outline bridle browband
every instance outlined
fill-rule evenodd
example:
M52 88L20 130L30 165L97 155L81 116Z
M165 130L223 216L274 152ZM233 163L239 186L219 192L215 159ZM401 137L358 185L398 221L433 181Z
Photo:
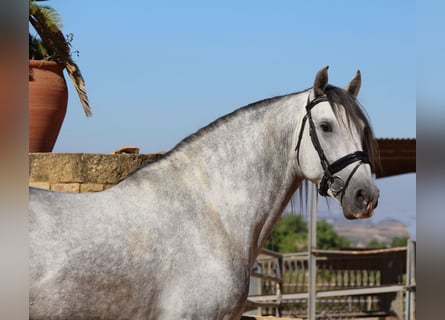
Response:
M298 138L297 145L295 149L297 152L297 160L299 163L299 154L301 141L307 119L309 121L310 135L313 145L319 156L324 173L319 186L319 192L323 197L328 195L328 191L330 188L334 196L336 196L341 193L341 197L340 202L342 202L345 191L352 177L362 163L370 163L368 156L368 154L362 151L356 151L346 155L330 164L321 146L311 114L311 109L318 104L322 102L329 101L325 94L310 101L308 95L308 100L306 106L306 114L303 119ZM335 174L354 162L359 162L350 173L345 183L340 177L335 175Z

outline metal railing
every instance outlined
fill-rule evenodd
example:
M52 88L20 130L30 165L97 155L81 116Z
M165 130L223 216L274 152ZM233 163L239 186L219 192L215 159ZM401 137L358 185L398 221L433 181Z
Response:
M256 308L258 312L264 315L289 315L314 319L346 319L365 315L372 316L380 316L395 314L404 319L415 319L415 241L409 241L407 247L373 250L313 250L316 257L315 280L315 287L311 290L309 253L281 254L264 249L258 258L251 277L251 288L246 308ZM310 311L309 301L311 296L317 307L312 315L308 315Z

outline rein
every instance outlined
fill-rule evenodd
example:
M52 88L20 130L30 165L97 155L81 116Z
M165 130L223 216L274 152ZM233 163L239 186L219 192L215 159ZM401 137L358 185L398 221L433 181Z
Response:
M341 197L340 202L342 202L345 191L352 177L362 163L370 163L368 156L368 154L362 151L356 151L346 155L331 163L330 164L321 146L311 114L311 109L321 102L329 101L327 97L324 95L310 101L308 95L308 101L306 105L306 114L303 119L298 138L298 142L295 149L297 152L297 160L299 164L299 154L301 141L307 119L309 122L309 131L312 143L319 156L322 167L324 171L324 174L321 180L318 191L323 196L328 196L327 191L330 189L335 197L336 196L341 193ZM359 162L353 169L345 182L340 177L335 174L354 162Z

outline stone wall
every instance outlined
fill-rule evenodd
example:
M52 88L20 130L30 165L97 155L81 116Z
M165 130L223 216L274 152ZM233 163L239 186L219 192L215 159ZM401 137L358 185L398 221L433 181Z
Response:
M78 153L29 153L29 185L32 186L45 189L66 192L93 192L102 191L114 185L140 166L156 160L161 157L164 153L144 154L100 154Z

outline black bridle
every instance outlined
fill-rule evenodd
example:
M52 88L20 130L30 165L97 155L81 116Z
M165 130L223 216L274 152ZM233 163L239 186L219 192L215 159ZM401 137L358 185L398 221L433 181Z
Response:
M311 109L319 103L328 101L327 97L324 95L310 101L308 96L308 101L306 107L306 114L303 119L298 138L298 142L295 149L297 152L297 160L299 163L299 153L301 141L306 122L308 119L309 121L310 135L313 145L319 156L324 173L319 186L319 192L322 196L326 196L329 189L331 190L334 196L336 196L341 193L340 203L342 201L345 191L352 177L362 163L370 163L368 156L368 154L362 151L357 151L346 155L337 160L332 163L329 163L320 144L314 123L311 114ZM340 177L335 174L354 162L358 162L345 182Z

